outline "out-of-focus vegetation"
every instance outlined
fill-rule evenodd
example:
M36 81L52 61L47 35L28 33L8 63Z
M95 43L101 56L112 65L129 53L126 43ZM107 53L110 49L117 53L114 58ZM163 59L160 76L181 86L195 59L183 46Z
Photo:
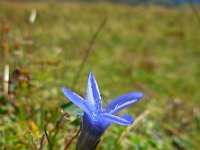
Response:
M64 105L67 101L61 92L61 86L71 87L91 39L103 20L107 17L107 22L96 39L76 86L75 91L85 97L85 87L88 72L92 70L97 80L105 103L122 94L132 91L142 91L145 95L144 99L125 111L137 118L134 126L128 128L113 124L104 135L98 149L111 150L167 149L198 149L200 141L200 115L199 111L200 87L200 43L200 22L194 15L189 7L172 8L156 7L131 7L122 5L102 4L74 4L70 3L64 4L51 3L47 4L31 3L24 4L18 3L0 3L1 60L1 68L0 72L1 84L3 84L3 71L6 64L10 65L10 90L9 95L3 95L3 88L1 88L0 99L0 149L45 149L49 145L44 134L44 126L49 136L49 140L54 149L63 149L78 130L80 122L77 118L78 110L73 106ZM62 122L57 123L64 112L69 112ZM36 16L35 21L30 21L31 14ZM72 150L75 145L76 139L71 146Z
M105 2L109 2L122 4L137 5L143 5L147 6L152 5L160 5L167 6L168 8L168 6L172 7L170 6L175 6L182 5L190 3L196 4L200 4L200 0L0 0L2 1L19 2L84 2L88 3Z

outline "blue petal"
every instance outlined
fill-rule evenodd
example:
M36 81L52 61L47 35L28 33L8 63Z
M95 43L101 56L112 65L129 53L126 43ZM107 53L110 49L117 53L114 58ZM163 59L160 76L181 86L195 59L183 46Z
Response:
M120 117L128 121L132 124L134 122L134 118L130 115L127 114L123 115Z
M107 105L105 109L106 111L107 112L111 114L114 114L118 112L124 108L135 103L140 100L143 96L143 94L138 92L131 92L133 93L129 93L121 96L115 99L109 104Z
M113 114L114 114L129 106L137 102L139 100L134 100L136 99L129 101L128 101L119 105L120 106L117 106L112 110L108 113Z
M75 93L68 89L63 86L62 85L62 90L65 96L72 102L81 109L87 113L90 114L90 112L88 108L84 99Z
M133 119L130 118L130 116L125 115L121 117L115 116L110 114L104 113L103 113L97 117L100 117L100 119L103 118L102 121L104 120L104 121L112 123L112 122L122 125L127 126L132 124L133 123Z
M93 111L97 112L101 112L102 108L102 103L101 99L100 94L97 83L93 74L91 73L93 72L90 72L88 78L87 88L86 95L86 100L87 104L91 107Z

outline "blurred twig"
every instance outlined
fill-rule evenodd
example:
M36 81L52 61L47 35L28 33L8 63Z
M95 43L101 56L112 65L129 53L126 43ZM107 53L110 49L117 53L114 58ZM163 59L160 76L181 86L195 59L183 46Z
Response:
M68 149L73 141L79 134L81 130L81 124L80 127L76 134L67 142L66 143L64 149L64 150L68 150Z
M49 145L49 149L52 150L53 149L52 146L51 142L49 138L49 136L47 132L46 127L44 127L44 132L47 139Z
M4 67L4 71L3 82L3 90L5 98L6 99L8 99L9 85L9 66L7 63Z
M117 141L119 141L123 138L125 134L131 130L134 126L148 115L151 113L149 112L151 111L147 110L145 111L138 117L137 117L132 125L127 127L125 131L120 135L118 136Z
M44 128L44 135L45 135L49 145L49 149L52 150L53 150L54 145L55 143L55 139L58 133L60 125L62 121L65 117L69 117L69 114L67 113L66 113L62 114L62 115L56 123L56 124L55 128L50 132L54 131L54 133L52 137L51 139L50 137L50 135L51 133L48 134L46 129L46 125ZM40 150L42 150L44 145L46 144L44 144L45 140L45 136L44 138L43 136L40 142ZM52 141L54 142L52 143L51 141ZM50 140L52 139L54 140Z
M45 149L46 139L46 134L43 134L40 142L40 146L39 150L44 150Z
M85 55L83 57L82 62L79 67L73 82L72 83L72 89L74 90L76 87L76 85L83 69L86 62L88 60L89 54L91 51L92 47L100 32L103 28L105 25L107 21L106 17L101 23L97 30L92 37L88 45L85 50Z
M9 62L8 64L9 51L8 36L10 29L9 23L5 22L7 23L3 23L3 25L0 31L0 56L1 54L0 59L0 65L2 65L4 69L3 78L3 93L5 97L5 100L8 100L8 96L9 84Z
M69 113L65 112L67 113L62 114L58 121L57 120L55 128L51 131L54 131L54 133L52 137L53 141L52 139L53 143L51 143L52 150L56 142L56 137L58 133L60 125L62 122L64 118L68 118L69 117Z

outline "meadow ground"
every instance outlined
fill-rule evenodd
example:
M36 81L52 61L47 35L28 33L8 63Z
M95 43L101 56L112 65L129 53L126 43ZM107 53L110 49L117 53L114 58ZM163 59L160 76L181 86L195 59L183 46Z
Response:
M91 69L96 78L105 104L114 98L128 92L135 91L142 91L146 95L141 101L123 111L132 115L136 118L135 125L128 128L114 124L105 132L98 149L109 150L122 150L181 149L198 149L200 140L200 115L199 111L200 89L200 32L199 28L200 22L186 5L179 8L167 8L155 6L147 7L132 7L124 5L115 5L103 3L91 4L65 3L67 4L47 3L0 3L1 54L0 58L1 64L0 77L2 78L5 63L10 65L10 90L9 97L4 96L1 87L0 100L0 145L2 149L37 149L42 145L47 149L49 144L44 137L44 126L49 134L51 145L56 149L63 149L66 144L76 133L81 121L76 119L79 111L73 105L62 105L68 102L61 92L61 86L71 87L78 93L84 96L87 76ZM93 37L104 19L108 19L96 38L77 83L73 86L74 80ZM68 112L68 116L56 127L56 123L64 112ZM29 19L36 11L36 18L32 24ZM76 139L72 144L70 150L75 147Z

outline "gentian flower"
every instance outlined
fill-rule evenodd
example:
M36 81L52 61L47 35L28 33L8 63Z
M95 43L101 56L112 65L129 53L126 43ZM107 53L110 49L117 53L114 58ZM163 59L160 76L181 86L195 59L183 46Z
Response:
M68 89L63 86L62 89L63 92L66 97L77 106L84 111L81 117L82 119L82 126L80 135L76 146L76 150L95 150L95 149L99 142L102 135L105 131L112 123L116 123L121 125L128 126L132 124L134 120L132 116L126 114L119 117L114 115L116 114L116 113L140 100L143 96L143 94L138 92L134 92L123 95L115 99L103 109L102 106L102 100L99 91L97 83L94 76L93 76L92 72L90 72L88 78L88 80L86 90L86 97L85 99Z

